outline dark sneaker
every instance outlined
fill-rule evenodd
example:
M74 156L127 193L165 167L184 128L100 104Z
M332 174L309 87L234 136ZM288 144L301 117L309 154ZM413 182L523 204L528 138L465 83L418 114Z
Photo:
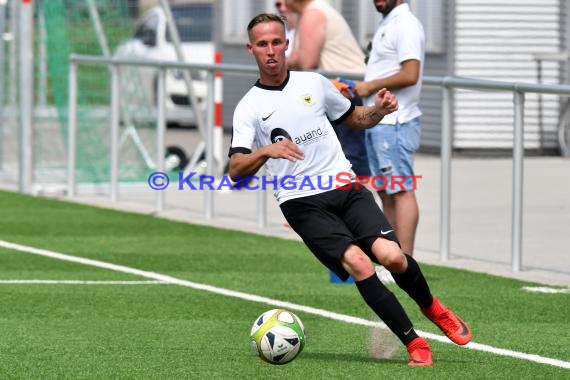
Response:
M469 328L466 323L449 309L442 304L434 297L432 305L428 308L420 308L423 314L437 326L450 340L459 345L465 345L471 340L472 336Z
M430 347L426 340L420 337L418 337L408 344L406 347L410 356L410 360L408 363L409 366L433 366L432 353Z

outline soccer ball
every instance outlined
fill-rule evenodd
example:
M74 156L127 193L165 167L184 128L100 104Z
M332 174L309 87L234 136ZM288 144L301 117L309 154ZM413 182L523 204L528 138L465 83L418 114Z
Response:
M250 336L251 344L256 354L265 361L274 364L284 364L293 360L303 349L305 342L305 336L304 327L298 316L288 310L282 309L272 309L261 314L255 321L251 329Z

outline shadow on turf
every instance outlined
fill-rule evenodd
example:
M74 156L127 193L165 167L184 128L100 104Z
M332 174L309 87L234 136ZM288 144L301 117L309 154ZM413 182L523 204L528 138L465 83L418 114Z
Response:
M376 362L389 363L402 364L403 360L401 359L378 359L364 356L357 354L346 353L346 354L333 353L315 352L304 352L301 354L303 358L308 359L324 361L335 361L358 362L367 363Z
M304 352L299 356L304 359L330 362L334 361L336 362L340 361L347 362L373 363L394 364L400 365L407 364L408 359L403 357L399 359L397 358L389 359L368 357L357 354L345 353L347 354L317 352ZM441 363L454 364L473 363L473 360L469 359L470 360L464 359L458 360L455 358L451 360L434 354L434 361Z

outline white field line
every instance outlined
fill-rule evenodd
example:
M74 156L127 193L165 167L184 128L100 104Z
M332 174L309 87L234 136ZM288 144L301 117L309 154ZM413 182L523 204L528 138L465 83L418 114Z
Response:
M541 293L552 294L559 294L570 293L570 288L562 288L542 287L533 287L524 286L522 289L529 292Z
M118 281L110 280L49 280L29 279L31 280L0 280L0 284L50 284L57 285L61 284L68 285L137 285L160 284L168 284L168 282L151 280L147 281L128 281L120 280Z
M302 312L348 323L372 327L387 328L382 322L377 322L325 310L278 300L246 293L180 279L166 275L137 269L96 260L73 256L47 250L31 247L0 240L0 247L13 250L76 263L139 276L159 281L222 295L265 304ZM497 355L506 356L562 368L570 369L570 362L544 357L539 355L523 353L471 342L462 347L479 351L487 352ZM445 337L427 332L417 331L420 336L444 343L452 343Z

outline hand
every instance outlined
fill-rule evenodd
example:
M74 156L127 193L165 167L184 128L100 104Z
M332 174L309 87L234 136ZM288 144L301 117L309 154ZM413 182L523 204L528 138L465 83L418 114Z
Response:
M370 90L368 85L367 82L355 82L354 88L353 89L354 93L363 98L369 96L370 94Z
M376 94L375 101L375 105L379 112L384 116L393 112L398 109L398 101L394 94L393 94L385 88L383 88Z
M295 143L288 139L284 139L277 142L266 146L263 148L267 151L264 153L271 158L283 158L293 162L304 159L304 153Z

